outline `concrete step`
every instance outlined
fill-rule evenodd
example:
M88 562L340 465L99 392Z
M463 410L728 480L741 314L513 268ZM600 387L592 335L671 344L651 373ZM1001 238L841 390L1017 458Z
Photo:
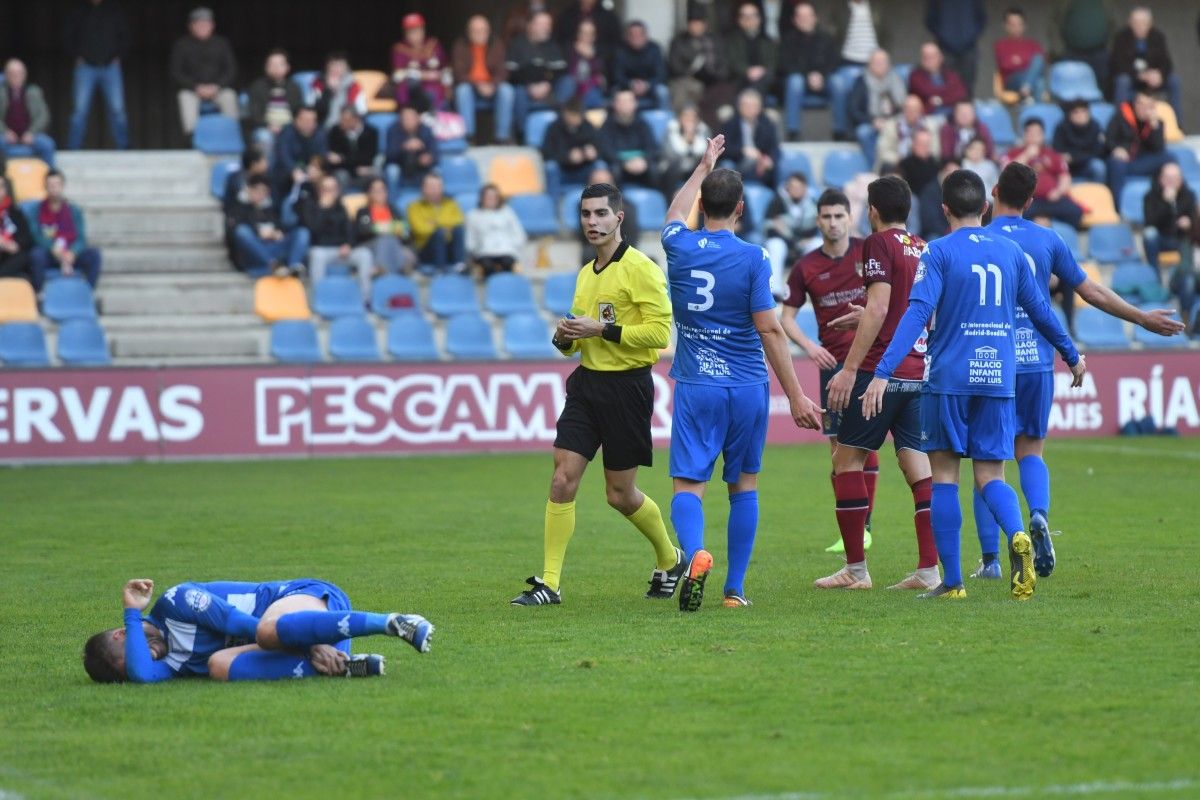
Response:
M113 366L130 368L141 367L158 367L162 366L179 367L227 366L238 366L264 364L272 363L269 358L257 355L247 356L226 355L174 356L150 355L152 356L133 356L117 357L113 359Z
M107 316L126 315L199 315L253 313L253 291L248 287L194 289L171 287L148 288L118 287L108 288L102 284L97 294L101 313Z
M70 199L87 209L125 202L135 198L150 206L157 204L161 198L171 202L183 199L196 200L209 197L208 182L192 175L162 180L151 178L133 180L126 176L111 180L107 178L91 177L71 181L68 190Z
M267 351L268 342L266 329L248 330L237 331L208 331L202 337L188 331L130 331L110 334L110 343L114 357L119 359L134 358L161 358L166 363L177 364L182 359L196 358L211 359L223 362L230 358L262 359Z
M128 237L115 233L105 237L99 235L93 236L89 233L89 237L105 248L103 252L105 282L127 275L141 279L153 274L204 273L241 277L233 269L228 259L226 250L220 242L209 237L194 238L190 239L169 237L161 244L148 240L144 246L128 246L134 244Z
M101 321L107 331L127 333L146 332L198 333L206 333L213 330L224 331L257 330L265 329L266 325L258 316L251 313L219 313L199 315L160 314L128 315L112 315L104 317Z
M98 151L60 151L56 156L56 163L62 170L93 174L101 172L128 173L143 172L157 174L168 172L189 170L202 171L210 168L210 161L203 153L191 150L154 150L122 151L102 150Z
M253 281L239 273L228 270L223 272L201 271L158 272L146 274L126 273L109 276L104 283L104 288L139 288L143 289L160 288L235 288L252 290Z
M95 231L97 235L117 234L138 237L149 235L205 236L218 241L223 235L223 222L221 213L216 204L188 199L182 199L171 202L161 200L151 205L139 201L88 208L89 231Z

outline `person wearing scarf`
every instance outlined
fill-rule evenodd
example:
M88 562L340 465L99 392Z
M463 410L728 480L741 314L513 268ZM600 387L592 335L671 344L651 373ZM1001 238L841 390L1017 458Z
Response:
M81 210L64 199L65 177L57 170L50 170L45 178L46 198L38 205L35 217L31 220L33 247L29 258L34 289L40 292L47 278L66 277L77 274L82 275L94 289L97 284L101 268L101 255L97 249L87 246L84 218Z

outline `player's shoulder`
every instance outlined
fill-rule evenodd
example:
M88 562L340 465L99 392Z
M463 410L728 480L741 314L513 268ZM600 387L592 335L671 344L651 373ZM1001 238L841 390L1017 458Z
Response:
M203 584L191 582L184 582L170 587L163 592L156 603L155 608L161 611L172 611L176 613L185 613L189 611L200 613L206 610L211 605L212 596Z
M665 278L662 268L646 254L634 247L626 244L618 260L623 270L627 271L626 274L635 274L657 280Z

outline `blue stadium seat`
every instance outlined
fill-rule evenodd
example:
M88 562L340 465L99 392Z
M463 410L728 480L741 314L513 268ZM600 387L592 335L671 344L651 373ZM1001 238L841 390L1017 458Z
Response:
M302 102L306 104L309 102L313 83L319 75L319 71L301 71L299 72L293 72L290 77L292 81L296 84L301 91L302 98Z
M1089 109L1093 118L1100 127L1102 131L1106 129L1115 111L1115 105L1103 101L1089 102Z
M455 155L465 153L468 149L468 143L465 137L456 137L448 139L439 139L437 143L438 151L440 157L444 157L448 155Z
M479 313L479 308L475 285L470 278L460 275L443 275L433 278L430 283L429 308L440 317L447 317L468 313Z
M754 232L760 235L765 225L766 213L772 199L775 195L775 190L758 184L745 184L743 189L745 205L745 211L752 224Z
M517 195L509 198L508 202L517 216L526 232L531 237L542 236L553 236L558 234L560 230L555 212L554 202L549 194L542 194Z
M1119 265L1114 269L1111 279L1111 287L1113 291L1125 298L1134 298L1144 301L1159 300L1165 291L1161 285L1157 271L1147 264L1128 262Z
M238 121L219 114L210 114L199 118L192 137L192 143L194 148L206 154L241 154L245 147Z
M893 65L892 69L897 75L906 87L914 67L914 65L910 63L900 63Z
M380 276L372 283L371 310L377 315L385 318L408 313L419 312L419 291L416 283L406 276L390 274Z
M438 361L440 356L434 337L433 328L422 314L417 313L394 316L390 321L387 334L387 346L389 354L398 361Z
M241 170L240 160L225 160L214 163L210 176L210 194L219 201L223 200L226 185L229 175Z
M329 353L335 361L375 362L381 360L375 330L371 323L363 316L347 316L333 320L329 333Z
M1041 121L1045 130L1045 136L1047 143L1052 141L1057 127L1062 121L1065 114L1059 105L1052 103L1037 103L1022 108L1018 118L1018 131L1023 131L1025 123L1028 119L1036 118Z
M810 159L805 151L793 150L783 150L781 156L776 174L781 185L791 174L798 172L804 174L809 184L813 184L813 171Z
M506 317L504 324L504 349L514 359L552 359L562 356L551 342L552 332L542 318L537 313L524 313Z
M376 130L378 137L378 141L379 153L384 153L386 149L386 143L388 132L392 126L396 124L398 118L396 113L392 112L374 112L366 115L365 122Z
M0 325L0 361L9 366L49 366L49 357L43 331L38 323L28 322L26 323L11 323Z
M1074 100L1083 100L1088 102L1103 101L1103 95L1098 86L1095 75L1090 65L1079 61L1059 61L1050 66L1049 79L1050 92L1056 101L1063 102Z
M478 208L478 192L461 192L456 194L452 195L452 199L459 205L464 214Z
M1077 230L1069 224L1061 221L1054 221L1051 226L1054 231L1057 232L1067 245L1077 261L1083 261L1085 256L1081 247Z
M73 319L94 319L96 315L95 303L91 287L86 280L78 276L70 276L47 282L44 287L43 304L43 314L57 322Z
M657 143L661 145L665 139L667 128L670 121L673 117L671 110L654 108L642 110L639 115L648 125Z
M552 110L539 110L528 113L524 123L524 141L526 145L540 150L547 130L557 117L557 112Z
M348 316L364 316L364 305L358 280L347 275L327 275L313 286L313 308L319 315L330 320Z
M666 223L667 203L660 191L638 186L628 186L623 189L624 199L636 208L638 226L643 231L660 231Z
M273 323L270 334L270 352L272 357L281 362L290 363L317 363L322 361L316 327L309 320L287 320Z
M858 149L852 150L834 150L829 152L824 159L822 175L822 181L826 187L841 188L859 174L870 171L870 167L867 163L864 154Z
M532 285L529 279L523 275L512 273L498 273L489 277L484 284L485 298L484 305L487 310L499 316L506 316L522 313L536 313L536 305L534 301Z
M797 311L797 323L800 328L808 338L815 342L820 341L819 328L814 311L810 304L806 304Z
M1132 177L1127 179L1122 189L1118 207L1119 214L1127 224L1140 226L1144 224L1144 208L1143 201L1150 188L1151 179L1144 177Z
M1179 165L1185 180L1194 191L1200 188L1200 159L1192 148L1186 145L1170 145L1168 149Z
M443 178L446 193L452 195L467 193L477 194L481 186L481 177L475 159L462 155L443 158L438 162L438 170Z
M491 325L478 314L468 313L454 316L447 321L446 332L446 349L453 358L461 360L495 360L498 356L493 342Z
M1095 225L1088 231L1089 257L1102 263L1119 263L1139 260L1140 256L1134 240L1133 232L1129 225L1124 223Z
M59 328L57 340L57 353L59 360L68 365L107 365L111 363L105 332L95 319L80 318L67 321Z
M553 274L547 277L543 287L543 307L552 314L559 316L564 316L569 313L573 302L577 278L577 272Z
M978 119L988 128L996 145L1005 148L1011 146L1017 139L1017 135L1013 128L1012 121L1008 111L1003 104L996 100L976 100L974 104Z
M1076 339L1089 349L1127 349L1130 343L1124 327L1125 323L1121 320L1092 307L1084 307L1077 310L1075 318Z
M1148 331L1139 326L1134 326L1134 340L1149 348L1161 349L1189 348L1189 340L1186 335L1164 336ZM1151 311L1160 309L1177 310L1172 306L1160 303L1146 303L1139 306L1142 311Z
M560 221L563 228L570 231L575 230L579 224L579 208L580 200L579 193L564 193L558 201L558 212Z

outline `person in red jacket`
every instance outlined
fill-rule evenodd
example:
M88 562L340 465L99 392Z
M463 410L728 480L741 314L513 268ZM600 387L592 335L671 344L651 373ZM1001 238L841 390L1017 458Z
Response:
M974 106L969 100L962 100L954 104L951 117L941 128L939 134L940 139L941 157L945 161L962 159L968 144L975 139L981 139L985 146L985 155L989 160L995 157L994 141L989 129L977 116Z
M995 61L1005 89L1018 92L1024 102L1041 102L1046 95L1047 87L1045 71L1046 65L1045 51L1041 43L1035 39L1026 36L1026 20L1023 11L1018 8L1010 8L1005 12L1004 21L1005 36L997 40L994 46Z
M1078 229L1081 223L1083 209L1070 198L1071 175L1066 163L1060 155L1045 143L1044 125L1040 119L1030 118L1025 122L1023 141L1009 150L1004 157L1003 164L1015 161L1025 164L1035 171L1037 179L1032 202L1026 211L1026 217L1032 219L1043 217L1063 221Z
M945 67L943 54L938 45L932 42L927 42L921 46L919 67L912 71L909 81L909 92L921 98L927 114L937 113L948 115L956 102L968 99L968 93L960 77L951 69Z
M448 87L452 82L451 71L444 49L438 39L427 36L425 19L420 13L409 13L403 19L404 39L392 47L392 79L395 89L397 103L401 106L416 105L421 110L432 109L441 111L445 106Z

